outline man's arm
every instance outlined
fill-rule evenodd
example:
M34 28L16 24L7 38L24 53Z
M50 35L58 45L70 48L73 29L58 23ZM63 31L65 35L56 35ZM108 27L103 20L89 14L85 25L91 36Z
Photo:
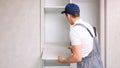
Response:
M72 55L65 59L63 59L63 58L59 56L57 61L61 63L73 63L80 62L82 59L82 53L81 55L82 47L79 45L72 45L70 48L72 52Z

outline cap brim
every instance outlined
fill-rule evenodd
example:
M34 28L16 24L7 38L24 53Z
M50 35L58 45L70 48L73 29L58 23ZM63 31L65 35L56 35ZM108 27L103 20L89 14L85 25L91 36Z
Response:
M62 11L61 14L67 13L66 12L66 11Z

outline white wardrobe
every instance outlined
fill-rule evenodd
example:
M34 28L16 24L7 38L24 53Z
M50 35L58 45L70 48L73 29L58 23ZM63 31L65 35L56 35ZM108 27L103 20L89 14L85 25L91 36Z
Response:
M80 8L80 15L82 19L90 23L91 25L96 26L99 33L100 38L100 42L102 49L102 58L103 62L105 61L104 56L105 58L105 44L104 40L105 32L105 19L104 21L105 10L104 6L105 1L103 0L41 0L41 55L43 68L75 68L70 65L72 64L61 64L56 61L56 60L58 56L62 56L64 58L68 57L70 55L70 51L66 48L69 46L70 46L69 35L69 27L70 27L66 18L64 14L61 14L61 11L63 11L65 7L66 4L71 3L76 3Z

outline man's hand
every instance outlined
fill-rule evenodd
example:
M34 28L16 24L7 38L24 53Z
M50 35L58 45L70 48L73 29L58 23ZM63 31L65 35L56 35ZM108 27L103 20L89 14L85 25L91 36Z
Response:
M64 59L59 56L58 57L57 61L61 63L74 63L82 61L82 56L81 52L82 48L81 45L74 45L69 47L67 47L71 50L72 54L70 56L65 59Z
M64 59L61 57L59 55L57 61L61 63L64 63Z

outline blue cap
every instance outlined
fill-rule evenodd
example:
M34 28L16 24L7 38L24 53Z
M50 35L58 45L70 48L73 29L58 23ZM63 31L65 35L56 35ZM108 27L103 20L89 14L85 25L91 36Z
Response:
M68 3L65 8L65 10L60 13L63 13L61 14L66 13L74 15L81 13L80 12L79 6L73 3Z

